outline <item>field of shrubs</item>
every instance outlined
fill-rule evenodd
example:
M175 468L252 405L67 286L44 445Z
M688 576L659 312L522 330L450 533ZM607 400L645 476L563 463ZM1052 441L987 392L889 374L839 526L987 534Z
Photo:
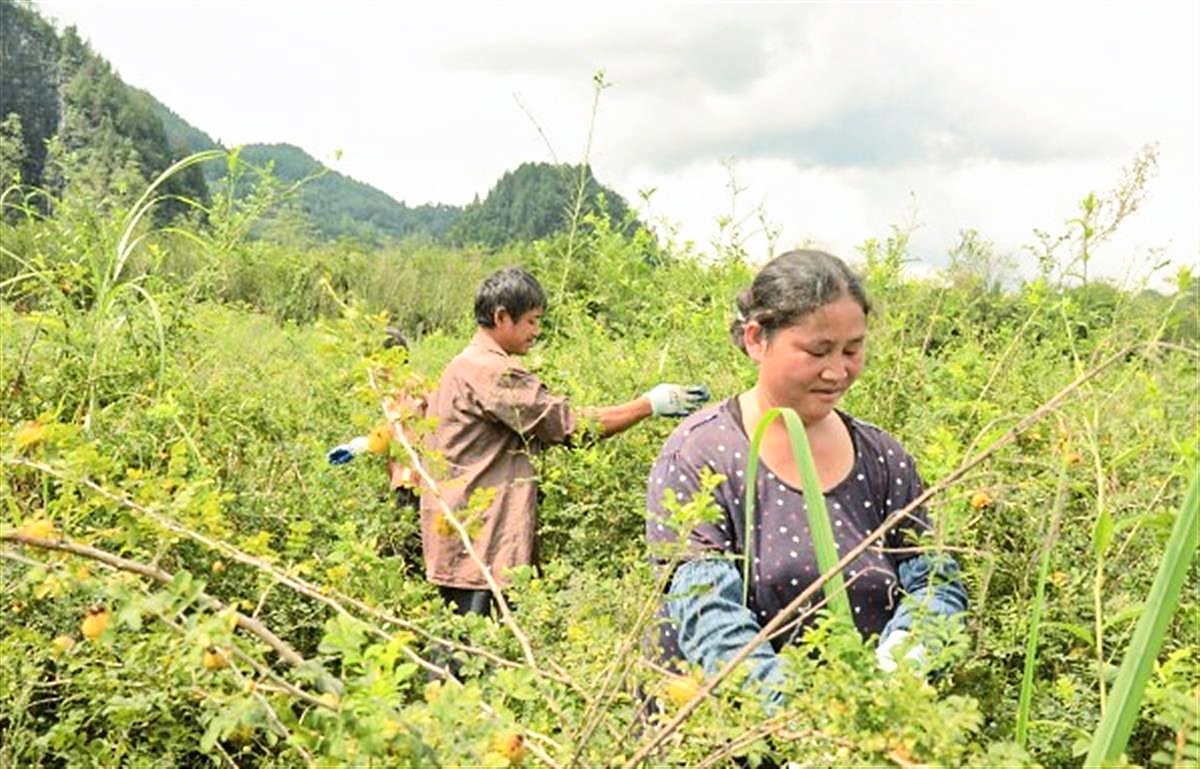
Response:
M936 541L959 559L971 602L967 623L947 636L946 673L935 680L877 671L872 646L832 618L789 652L787 706L769 713L730 678L693 708L640 647L660 590L644 547L645 476L672 424L653 419L612 440L548 452L540 458L542 571L516 574L509 622L452 616L423 578L416 511L394 506L381 456L330 467L325 450L376 425L387 389L427 387L470 336L473 287L495 267L518 263L537 274L551 297L542 339L527 362L554 389L585 405L627 400L659 381L703 382L724 398L753 383L753 366L727 339L734 298L767 255L746 253L736 233L702 252L584 217L569 234L483 251L410 240L380 249L304 242L254 230L271 194L216 197L208 208L171 224L154 224L155 187L106 197L68 188L58 197L16 186L4 192L0 273L0 766L789 766L1071 766L1092 763L1193 767L1200 753L1200 595L1184 498L1198 471L1198 286L1186 268L1169 277L1170 291L1152 291L1153 268L1123 286L1087 276L1088 259L1128 212L1121 188L1064 213L1062 231L1037 238L1041 275L1016 279L982 237L967 231L937 278L906 277L907 233L895 230L842 257L858 266L873 302L867 368L842 407L892 432L914 455L929 487ZM1118 671L1129 649L1151 651L1132 706ZM1128 711L1128 738L1096 749L1102 714ZM1176 601L1155 601L1150 591L1167 567L1179 572ZM380 347L389 324L406 332L411 350ZM1137 623L1159 615L1147 648Z

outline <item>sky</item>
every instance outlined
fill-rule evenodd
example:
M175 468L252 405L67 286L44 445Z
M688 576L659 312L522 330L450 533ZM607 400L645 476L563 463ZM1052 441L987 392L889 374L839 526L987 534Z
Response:
M462 205L486 193L502 174L526 161L591 162L596 176L677 241L711 253L722 216L743 222L741 237L752 259L765 259L769 246L760 223L776 231L775 248L817 246L854 261L867 238L885 239L895 227L911 229L912 268L919 273L943 265L963 230L971 229L1030 274L1035 230L1064 234L1084 195L1111 191L1144 146L1156 145L1158 163L1140 209L1093 256L1089 272L1123 282L1147 276L1149 264L1170 261L1150 282L1162 286L1179 266L1200 261L1200 3L659 3L409 2L41 0L35 4L61 28L72 24L121 75L224 144L291 142L337 170L413 205L434 202ZM606 86L598 91L593 77L602 70Z

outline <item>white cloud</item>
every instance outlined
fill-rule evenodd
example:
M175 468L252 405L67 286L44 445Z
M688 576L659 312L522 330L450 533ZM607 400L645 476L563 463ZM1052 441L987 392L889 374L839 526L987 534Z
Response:
M936 262L965 228L974 227L1004 251L1018 253L1035 226L1057 231L1089 190L1105 191L1143 143L1160 142L1161 170L1144 208L1098 256L1102 273L1119 274L1131 253L1165 245L1176 262L1196 262L1200 242L1200 11L1196 4L766 4L328 3L219 2L163 3L49 0L40 5L64 23L75 23L131 84L147 88L189 121L227 143L289 141L326 160L344 149L338 169L412 204L434 201L464 204L522 161L550 159L539 132L514 98L517 93L564 162L580 159L589 128L592 74L603 67L614 86L601 95L591 158L600 178L634 201L640 188L655 187L654 210L679 222L685 233L705 245L730 203L721 158L736 157L747 206L763 200L770 220L784 226L782 243L812 241L843 253L917 214L913 253Z

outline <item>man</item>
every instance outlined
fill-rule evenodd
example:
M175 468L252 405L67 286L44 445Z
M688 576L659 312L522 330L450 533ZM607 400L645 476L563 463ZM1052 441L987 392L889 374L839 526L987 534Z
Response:
M501 586L507 585L506 570L535 563L537 483L530 456L549 445L568 443L579 429L578 415L598 423L600 437L614 436L650 416L686 416L709 399L705 387L659 384L639 398L615 405L576 411L564 397L552 394L538 378L521 366L514 356L524 355L540 334L540 321L547 304L545 293L531 273L509 266L487 277L478 288L474 308L478 329L468 346L448 364L428 402L426 415L436 420L429 446L444 459L446 472L435 489L425 488L421 497L422 541L427 577L458 613L490 613L492 597L482 573L466 550L458 533L444 520L443 504L469 522L473 549ZM468 503L476 490L494 490L494 495L483 511L470 512Z

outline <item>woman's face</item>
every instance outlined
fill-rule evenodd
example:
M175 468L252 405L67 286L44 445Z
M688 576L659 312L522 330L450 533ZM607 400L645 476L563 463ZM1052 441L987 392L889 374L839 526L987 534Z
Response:
M759 367L757 385L760 395L770 407L792 407L806 424L812 424L827 416L858 376L864 363L865 350L866 316L858 302L849 296L844 296L819 308L795 324L777 330L768 343L763 327L752 321L746 324L745 334L746 350Z

